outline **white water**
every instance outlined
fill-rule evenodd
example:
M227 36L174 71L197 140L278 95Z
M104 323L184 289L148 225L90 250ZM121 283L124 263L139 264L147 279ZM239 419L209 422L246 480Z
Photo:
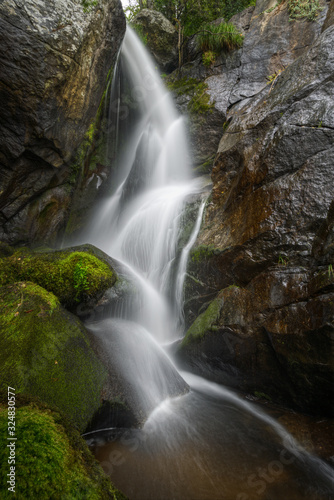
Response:
M131 133L126 138L127 144L120 156L116 181L118 185L113 196L105 202L91 226L89 240L113 257L126 264L132 271L141 284L142 306L136 317L131 317L163 344L176 338L175 318L172 318L172 304L166 300L171 284L171 273L177 254L177 245L180 228L180 218L186 197L198 189L198 182L191 179L186 135L182 119L176 113L169 94L163 85L146 52L133 32L128 28L123 44L120 56L122 74L118 68L116 75L131 88L130 97L136 100L138 120L131 128ZM115 102L110 106L127 116L125 108L116 92L120 92L119 84L114 81L111 99ZM120 115L116 113L116 141L119 141L119 125ZM186 261L183 257L181 265L186 266Z
M200 205L198 216L188 242L179 255L177 246L180 235L180 222L187 197L194 192L200 192L199 183L191 179L186 137L182 120L175 111L170 96L162 84L146 52L133 32L128 28L123 44L112 88L110 109L115 110L115 136L118 168L112 179L115 186L112 196L103 203L90 228L89 241L126 265L138 286L140 299L133 308L129 303L122 309L123 321L114 318L94 327L95 333L104 343L106 351L112 353L117 347L119 370L151 414L142 431L147 444L143 455L151 454L157 445L163 456L179 454L185 439L204 455L196 459L194 477L204 472L208 477L213 466L208 457L223 457L222 464L228 471L229 453L237 446L230 442L231 436L242 443L250 456L256 456L256 463L271 457L274 444L268 443L268 451L264 438L258 437L260 444L259 450L251 449L255 438L246 436L244 422L238 423L238 414L257 428L257 436L270 430L293 455L322 477L326 484L330 478L329 468L317 459L310 458L285 429L249 403L245 403L237 396L221 387L189 374L181 374L196 392L174 399L165 399L169 392L168 382L169 370L160 366L169 360L164 354L162 364L157 343L164 344L177 339L180 333L175 325L182 325L183 288L188 256L199 231L205 204L205 199ZM128 484L128 470L137 477L138 491L130 491L134 498L142 499L140 489L147 486L139 465L141 454L135 459L132 450L127 459L129 467L124 473L124 482ZM175 490L175 498L220 498L204 491L201 496L185 497L180 486L175 486L176 474L181 485L183 466L176 461L172 479L167 470L163 471L167 481L172 480ZM127 126L123 126L129 116L125 101L119 94L125 86L128 90L127 97L136 102L135 119ZM215 433L219 442L224 436L224 424L226 429L234 429L226 434L227 445L221 444L214 449ZM153 489L145 499L171 498ZM215 491L214 481L209 477L208 484ZM237 454L231 459L242 462L243 458ZM209 398L198 397L196 393L205 393ZM235 415L236 421L227 421L230 415ZM108 329L115 331L109 339ZM232 485L237 488L237 477ZM172 280L176 270L176 280Z

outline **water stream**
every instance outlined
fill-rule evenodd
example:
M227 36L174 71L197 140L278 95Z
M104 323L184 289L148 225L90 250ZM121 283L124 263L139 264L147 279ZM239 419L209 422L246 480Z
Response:
M205 207L205 196L201 181L192 179L186 135L182 118L178 116L170 96L161 81L145 49L131 30L127 29L115 72L110 98L110 116L114 127L112 140L117 168L112 177L114 188L111 196L101 204L88 232L88 240L122 263L136 282L141 299L121 308L117 318L106 319L90 327L103 346L106 353L116 351L119 372L127 379L148 417L141 429L107 429L88 437L97 457L116 485L132 500L176 500L261 499L282 500L331 498L331 467L301 448L286 430L256 407L223 387L186 373L178 373L162 346L181 337L183 324L182 312L183 290L188 254L197 237ZM179 246L186 202L195 193L198 198L198 215L183 250ZM171 394L169 377L175 377L174 388L186 382L190 388L188 393Z

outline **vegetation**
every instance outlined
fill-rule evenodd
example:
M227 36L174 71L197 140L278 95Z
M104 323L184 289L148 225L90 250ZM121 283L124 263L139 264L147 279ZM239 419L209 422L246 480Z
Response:
M57 405L80 430L84 429L100 405L100 395L106 375L105 368L96 357L90 346L85 329L76 317L61 307L57 298L51 293L31 282L23 282L0 287L0 370L1 390L6 390L8 385L15 387L17 393L31 394L39 397L49 404Z
M86 13L90 12L94 7L98 5L98 0L81 0L81 3L83 7L83 11Z
M301 19L308 19L309 21L313 21L318 17L319 13L323 8L320 4L320 0L287 0L288 7L290 19L291 21ZM261 13L270 13L273 11L283 3L286 1L284 0L277 0L277 4Z
M219 320L222 303L221 298L215 298L210 304L204 312L198 316L188 330L182 342L181 346L183 347L192 342L201 340L209 331L215 331L215 325Z
M288 0L288 6L290 15L290 19L298 19L305 18L313 22L317 17L320 11L324 9L320 5L320 0Z
M208 88L207 84L196 79L192 78L182 78L172 81L166 81L166 84L169 89L170 90L178 95L182 95L186 94L190 96L190 99L188 103L188 112L191 114L201 115L212 111L214 105L208 93L206 92Z
M89 450L86 444L79 434L61 414L55 409L51 409L39 401L34 399L20 396L16 398L16 418L17 434L19 438L15 460L16 486L14 493L7 490L7 484L9 468L8 462L7 433L8 420L5 395L1 395L0 410L0 482L1 498L5 500L13 498L23 499L34 498L42 500L56 499L63 500L81 500L85 499L94 500L125 500L124 496L115 489Z
M75 251L71 252L65 251L38 253L22 248L11 255L0 260L0 286L22 281L28 281L33 282L56 295L64 306L71 309L81 302L86 302L89 298L100 294L115 283L116 276L107 264L87 252Z
M200 49L204 51L211 51L218 55L221 51L225 50L227 51L236 48L241 47L243 42L243 36L238 32L233 24L229 23L222 23L218 25L208 24L203 25L197 37L197 42Z
M129 21L132 21L141 9L146 8L152 8L162 13L175 27L178 33L179 66L182 66L183 50L185 42L200 33L202 44L208 46L204 51L211 51L218 54L223 49L228 50L242 44L242 36L236 32L235 28L223 21L229 19L235 14L243 10L250 5L255 5L255 0L223 0L218 3L214 0L134 0L126 9L126 13ZM216 30L210 23L216 19L221 19L221 27ZM205 55L206 65L210 65L213 59L213 55ZM213 49L208 47L214 45Z

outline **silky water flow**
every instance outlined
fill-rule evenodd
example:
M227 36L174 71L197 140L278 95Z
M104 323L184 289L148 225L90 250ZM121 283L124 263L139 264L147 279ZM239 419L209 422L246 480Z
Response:
M332 491L332 471L329 465L304 450L282 426L256 406L242 399L228 389L191 374L178 372L164 348L183 335L182 300L188 255L200 228L206 197L200 181L191 178L190 162L184 125L146 50L132 30L128 26L117 63L110 94L109 126L112 131L112 152L117 169L112 175L113 186L117 186L110 197L100 205L85 238L122 264L125 274L131 279L136 292L107 318L88 325L108 357L113 357L118 371L132 390L134 402L140 410L144 423L140 429L99 429L85 436L112 481L132 500L227 500L266 499L271 500L330 499ZM198 202L198 213L187 243L181 248L182 226L186 221L185 206L196 195Z

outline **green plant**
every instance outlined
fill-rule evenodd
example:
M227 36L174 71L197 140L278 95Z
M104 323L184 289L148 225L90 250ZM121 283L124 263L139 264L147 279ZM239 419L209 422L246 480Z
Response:
M278 260L278 264L284 266L288 265L289 259L288 257L283 257L280 253Z
M288 0L288 5L290 20L300 19L305 18L311 21L315 20L321 10L324 8L320 6L320 0Z
M79 260L81 261L77 262L74 268L73 275L74 287L76 291L76 293L75 300L79 302L80 301L80 297L84 292L89 290L88 271L88 266L83 264L83 260Z
M147 33L145 33L144 28L143 26L136 24L131 24L132 30L133 28L144 45L147 45Z
M333 266L334 265L330 264L328 266L328 276L329 278L334 277L334 271Z
M202 57L202 61L204 65L208 67L212 66L215 62L216 58L216 54L212 51L207 51L203 53Z
M203 25L198 35L197 39L198 47L205 52L207 51L211 51L218 55L223 50L227 51L232 49L241 47L243 43L243 37L237 30L233 24L229 23L222 23L218 25L208 24Z
M271 85L269 93L270 94L272 90L275 85L278 78L284 70L286 68L283 68L270 75L266 78L269 81L266 83Z
M85 13L87 13L91 11L94 7L98 5L98 0L81 0L81 4L83 7L84 14Z

